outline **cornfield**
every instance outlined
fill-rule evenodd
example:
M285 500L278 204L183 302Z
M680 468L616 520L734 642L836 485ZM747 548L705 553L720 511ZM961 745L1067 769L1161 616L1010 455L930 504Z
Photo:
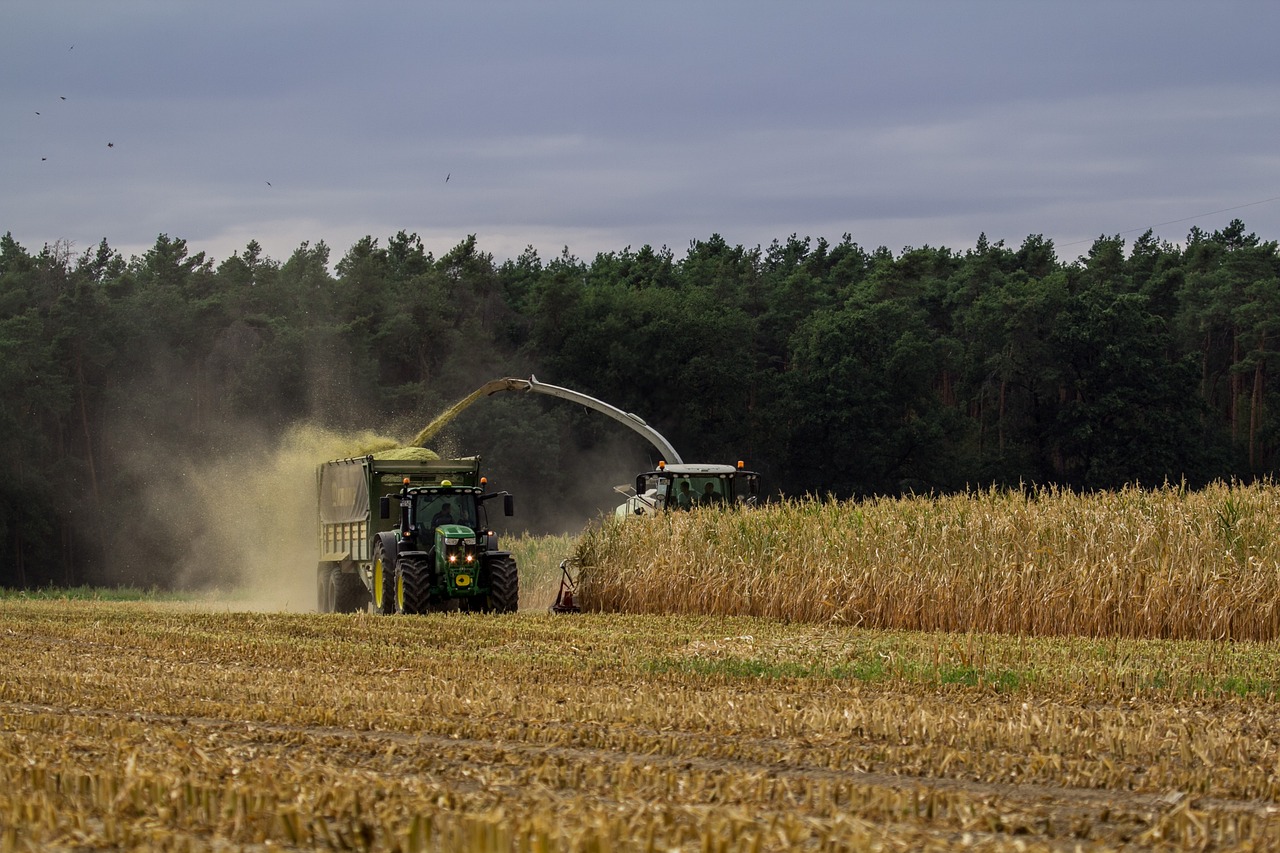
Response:
M600 611L740 615L896 629L990 632L1017 635L1266 640L1280 638L1280 487L1269 485L1220 484L1197 492L1174 487L1083 495L1055 489L997 490L951 497L867 500L862 502L789 501L748 511L698 510L596 525L581 536L574 554L586 605Z

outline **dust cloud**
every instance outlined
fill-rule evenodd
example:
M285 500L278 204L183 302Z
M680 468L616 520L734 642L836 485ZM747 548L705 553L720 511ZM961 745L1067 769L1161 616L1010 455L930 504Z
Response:
M122 527L123 540L113 550L114 560L109 572L111 582L200 592L210 604L244 610L305 612L315 610L318 533L316 501L317 469L320 462L400 447L400 441L370 432L341 432L302 422L289 428L279 439L242 435L234 448L192 456L177 449L157 454L153 446L129 459L137 482L134 524Z
M424 428L421 421L384 423L382 430L416 437L407 440L368 430L345 430L306 419L283 427L212 418L194 426L166 416L161 406L129 411L114 424L112 453L119 489L106 507L104 528L109 558L96 582L197 593L211 606L245 610L309 612L316 610L316 571L318 559L317 470L322 462L421 444L424 434L442 458L480 455L492 487L516 496L516 515L510 519L491 511L489 521L505 543L523 535L575 535L600 514L610 514L623 499L613 486L633 484L636 473L653 466L643 440L605 418L571 419L575 407L535 402L522 395L497 395L476 406L484 388L448 406ZM583 426L591 434L590 449L579 449Z

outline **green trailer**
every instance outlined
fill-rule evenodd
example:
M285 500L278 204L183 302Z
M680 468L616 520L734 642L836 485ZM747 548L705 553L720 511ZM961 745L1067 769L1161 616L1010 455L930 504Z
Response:
M518 576L516 563L510 552L499 549L497 535L488 525L488 502L501 497L504 515L513 515L513 499L507 492L488 492L486 479L480 475L480 459L386 459L372 455L325 462L318 468L319 561L317 575L319 612L353 612L368 609L380 614L412 614L451 609L509 613L518 609Z

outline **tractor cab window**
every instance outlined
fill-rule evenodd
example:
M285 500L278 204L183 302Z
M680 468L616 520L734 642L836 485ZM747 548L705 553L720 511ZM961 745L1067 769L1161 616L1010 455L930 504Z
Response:
M673 485L673 497L667 506L680 510L689 510L696 504L696 495L689 477L678 477Z
M700 478L701 486L697 493L697 503L702 506L715 506L724 505L727 500L728 480L710 478Z
M428 530L433 530L442 525L453 524L460 525L475 529L477 525L476 501L474 495L464 494L419 495L415 515L419 522Z
M670 510L688 510L700 506L728 505L736 500L733 478L717 475L677 474L663 472L641 477L640 485L645 487L639 494L646 494L652 489L660 499L660 505Z

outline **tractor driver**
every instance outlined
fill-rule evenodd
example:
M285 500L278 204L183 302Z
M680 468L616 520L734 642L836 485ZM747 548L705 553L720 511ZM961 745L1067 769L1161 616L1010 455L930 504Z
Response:
M716 505L722 503L723 497L720 493L716 491L714 482L706 482L703 494L701 498L701 504L705 506Z
M692 508L693 504L693 496L690 490L690 484L688 480L681 480L676 497L676 508L683 510L688 510Z
M437 513L432 518L431 526L433 529L443 525L454 524L455 520L453 516L451 503L445 502Z

